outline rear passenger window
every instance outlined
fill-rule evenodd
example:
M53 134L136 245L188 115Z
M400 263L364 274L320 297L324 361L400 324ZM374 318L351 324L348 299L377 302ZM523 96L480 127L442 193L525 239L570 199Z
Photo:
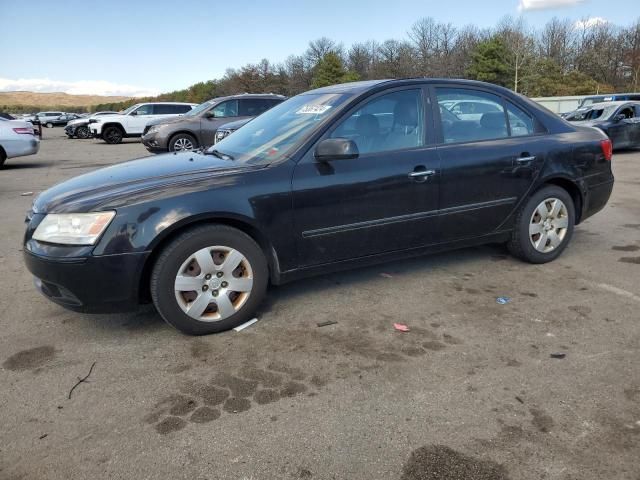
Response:
M272 106L269 100L263 99L244 99L240 101L240 107L239 116L255 116L259 115L267 110Z
M480 140L505 138L509 136L506 117L501 98L489 93L468 89L444 88L436 88L437 101L440 107L442 130L445 143L471 142Z
M160 104L159 104L154 105L154 114L159 115L174 115L184 113L190 109L190 107L185 105Z
M533 118L527 113L518 107L507 101L507 110L511 132L511 136L525 136L534 134L534 125Z
M181 114L189 112L192 108L190 105L173 105L173 112L177 114Z

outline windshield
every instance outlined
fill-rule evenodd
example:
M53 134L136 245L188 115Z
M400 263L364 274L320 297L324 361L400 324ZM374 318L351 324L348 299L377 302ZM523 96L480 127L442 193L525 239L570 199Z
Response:
M211 107L214 103L212 100L210 100L201 104L200 104L184 114L184 116L195 116L206 110Z
M239 162L251 164L263 164L276 162L284 158L288 155L317 128L336 113L352 96L348 94L326 93L328 94L303 94L292 98L276 106L252 120L236 132L222 140L213 147L209 148L208 152L221 154Z
M576 111L566 117L566 120L574 122L577 121L586 121L599 119L604 120L608 119L613 112L616 108L616 106L606 106L600 105L595 107L585 110Z
M126 115L141 105L142 104L136 104L134 105L133 105L123 111L119 112L121 113L119 114Z

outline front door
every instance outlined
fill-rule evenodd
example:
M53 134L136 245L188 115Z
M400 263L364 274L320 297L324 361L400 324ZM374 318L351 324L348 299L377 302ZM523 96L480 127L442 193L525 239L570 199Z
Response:
M319 162L314 159L313 147L295 168L292 183L294 220L297 237L300 266L316 265L411 248L438 242L437 224L439 159L435 148L427 145L426 125L432 125L424 102L426 91L419 86L385 91L365 101L343 116L323 138L348 138L356 142L360 156L354 159Z
M128 134L132 134L136 135L142 133L147 123L154 118L153 113L153 104L144 104L139 107L133 112L129 113L129 118L127 122L126 129Z
M538 132L532 116L521 108L494 94L480 89L437 87L435 91L435 102L438 106L440 120L437 124L442 142L438 148L441 164L440 197L440 229L443 241L451 241L489 234L499 229L526 193L540 170L545 159L545 137ZM486 112L474 120L462 119L446 108L454 99L477 102L486 106Z

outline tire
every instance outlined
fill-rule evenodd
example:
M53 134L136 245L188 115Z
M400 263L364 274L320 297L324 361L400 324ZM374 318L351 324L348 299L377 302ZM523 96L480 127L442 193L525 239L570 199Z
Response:
M262 250L252 238L237 229L222 225L205 225L188 230L178 236L162 250L153 267L150 280L150 291L156 309L167 323L184 333L191 335L202 335L220 332L233 328L251 319L266 293L269 278L267 261ZM180 290L175 289L178 276L185 282ZM245 292L232 290L234 284ZM224 305L224 311L218 309L218 305ZM217 303L224 298L224 303Z
M0 168L2 168L7 158L7 156L4 150L0 146Z
M192 151L198 147L198 143L194 136L184 133L179 133L172 137L169 143L168 148L169 152L180 151Z
M47 122L45 126L48 128L53 128L53 124L51 122Z
M572 198L566 190L557 186L549 185L535 192L526 202L517 215L515 226L507 246L513 255L525 261L536 264L546 263L554 260L562 253L569 243L572 237L575 221L575 206Z
M89 128L85 126L80 126L82 127L78 127L75 131L75 136L80 139L86 139L90 137L90 133Z
M121 128L117 126L110 126L106 127L102 133L102 137L105 142L109 144L118 144L122 142L123 132Z

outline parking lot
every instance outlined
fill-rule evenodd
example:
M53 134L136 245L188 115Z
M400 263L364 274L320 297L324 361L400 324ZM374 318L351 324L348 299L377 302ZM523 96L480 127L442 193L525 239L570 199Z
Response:
M476 248L304 280L272 289L256 324L243 331L196 338L182 335L165 324L149 305L127 315L81 315L64 310L37 294L22 259L23 218L36 194L55 183L97 168L148 154L136 139L112 146L96 140L68 140L61 128L47 129L37 156L9 160L0 174L0 268L0 366L0 479L85 479L89 478L156 479L458 479L473 480L502 479L639 479L640 428L640 152L617 152L613 158L616 186L606 209L577 227L570 247L557 261L544 265L528 265L510 257L501 246ZM394 331L393 322L408 324L409 333ZM500 295L512 299L503 306L495 301ZM330 319L337 324L318 327Z

